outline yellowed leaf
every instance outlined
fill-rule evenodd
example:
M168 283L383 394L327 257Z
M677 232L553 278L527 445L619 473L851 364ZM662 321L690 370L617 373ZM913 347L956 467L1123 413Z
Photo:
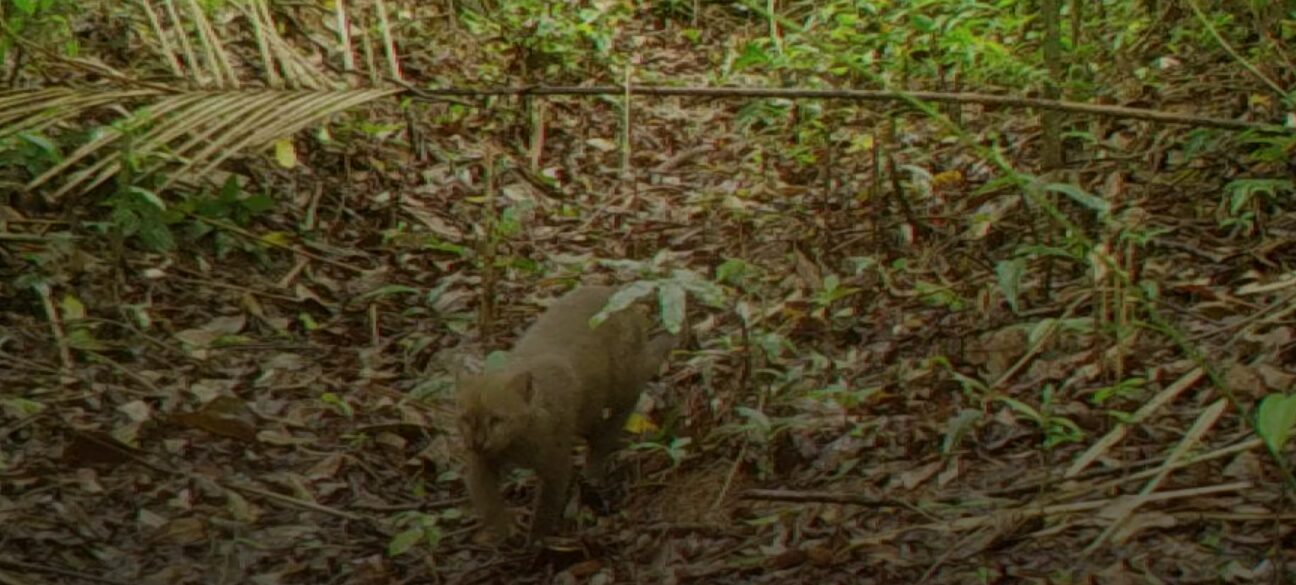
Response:
M586 141L587 144L603 152L611 152L617 150L617 145L613 142L609 140L601 138L591 138Z
M652 432L659 430L658 426L645 416L637 412L631 414L627 420L624 428L629 432L639 434L639 433Z
M964 181L963 174L958 170L949 170L936 174L931 181L931 186L935 189L939 189L947 187L958 187L962 185Z
M298 162L294 146L291 138L282 138L274 141L274 149L275 159L278 165L284 168L290 169L296 167Z
M261 236L261 241L273 245L288 246L292 237L290 233L282 231L272 231Z
M64 321L74 321L84 319L86 315L85 306L76 297L69 293L64 296L61 303L62 314Z

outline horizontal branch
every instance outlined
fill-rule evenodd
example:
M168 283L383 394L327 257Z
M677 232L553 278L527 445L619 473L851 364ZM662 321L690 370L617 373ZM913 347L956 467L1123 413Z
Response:
M649 96L681 96L723 98L835 99L861 101L901 101L909 99L940 103L977 104L995 107L1011 107L1058 111L1232 130L1256 130L1289 134L1294 130L1277 125L1230 119L1195 116L1146 109L990 94L919 91L909 92L881 90L726 87L674 87L633 85L628 89L631 94ZM476 89L456 88L414 88L406 86L409 92L421 97L474 97L491 96L624 95L627 88L616 86L532 86Z
M824 503L847 504L869 507L908 506L893 498L885 497L876 497L860 493L849 493L822 491L803 491L772 489L749 489L741 493L740 497L744 499L801 503Z

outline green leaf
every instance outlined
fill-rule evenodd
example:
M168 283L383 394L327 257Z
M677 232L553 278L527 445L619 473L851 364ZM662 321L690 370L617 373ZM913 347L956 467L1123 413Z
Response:
M645 281L641 280L619 290L613 294L604 308L590 319L590 327L594 328L603 323L611 314L624 309L650 294L657 288L657 283L652 281Z
M342 398L335 394L330 392L326 392L321 395L320 400L324 403L332 406L341 414L347 418L352 418L354 415L354 411L350 405Z
M971 431L976 423L980 421L983 415L980 410L970 409L962 409L957 415L946 422L946 431L942 442L941 453L946 454L952 453L961 443L966 434Z
M155 214L151 217L144 218L139 227L139 235L144 244L156 251L169 251L175 247L174 237L167 225L163 222L161 217Z
M123 236L128 237L132 236L139 230L141 221L137 213L123 206L118 206L113 208L110 214L110 218L113 225L120 233Z
M13 0L14 6L21 12L28 16L31 16L35 14L39 0Z
M135 195L141 200L155 207L159 210L167 210L166 204L157 194L150 190L144 189L136 186L132 186L128 190Z
M1241 179L1230 182L1224 190L1230 194L1230 214L1236 215L1255 198L1260 197L1275 198L1281 193L1291 193L1295 190L1292 181L1284 179Z
M95 338L89 329L85 327L76 327L70 329L66 334L65 339L69 347L80 350L97 351L101 351L107 349L105 345Z
M716 281L725 282L735 285L739 285L749 277L758 271L755 266L741 259L733 258L729 258L716 268Z
M726 304L726 290L714 282L710 281L691 271L683 269L672 270L671 280L677 283L705 304L717 308L724 308Z
M62 160L62 156L56 144L47 137L41 134L24 132L17 135L21 140L37 148L46 156L48 161L55 162Z
M1044 190L1057 192L1067 196L1076 202L1085 207L1097 212L1102 215L1107 215L1110 211L1110 203L1099 197L1090 194L1079 187L1074 185L1061 183L1052 183L1044 186Z
M0 399L0 410L4 411L6 415L13 417L25 417L37 414L44 411L46 407L44 404L23 398L8 398Z
M762 432L762 436L768 436L771 430L772 426L770 419L762 412L752 408L743 406L739 406L734 410L740 415L744 416Z
M271 210L274 206L274 200L264 194L258 194L246 197L239 202L242 207L252 214L259 214Z
M1024 275L1026 264L1025 259L1019 258L999 262L996 266L996 274L1000 288L1014 313L1020 313L1019 299L1020 285Z
M1015 411L1026 416L1038 424L1042 426L1046 423L1046 419L1041 413L1031 406L1016 399L1004 396L996 397L996 400L1002 402Z
M485 372L493 372L502 370L507 363L508 353L497 349L486 356L484 367Z
M407 530L396 535L389 543L387 550L389 556L394 557L405 553L422 540L424 536L424 530L420 527L415 527Z
M1257 432L1264 440L1272 452L1280 454L1296 425L1296 393L1289 396L1275 393L1268 396L1261 402L1257 412Z
M746 68L767 65L772 61L762 47L753 42L749 42L744 45L742 53L734 62L733 66L735 70L741 70Z
M686 317L687 300L685 290L675 282L666 282L660 286L658 292L661 318L664 325L671 334L678 334L682 328Z

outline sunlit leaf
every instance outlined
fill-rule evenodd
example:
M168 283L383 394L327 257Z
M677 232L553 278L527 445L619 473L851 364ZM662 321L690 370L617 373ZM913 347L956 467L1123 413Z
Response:
M706 305L719 308L725 307L727 303L725 289L713 282L702 277L696 273L685 269L677 269L672 272L671 279L683 287Z
M291 138L281 138L274 141L274 157L276 162L280 167L288 169L295 168L298 163L294 145Z
M624 429L630 433L639 434L658 431L659 427L650 419L636 411L628 417Z
M282 246L286 246L291 243L293 236L291 233L283 231L273 231L263 234L260 238L260 240L268 244Z
M60 305L63 320L66 322L80 320L86 318L86 310L84 304L76 297L70 293L64 295Z
M680 333L686 317L687 300L684 288L673 282L667 282L660 285L659 292L660 312L663 324L670 333L675 334Z
M613 313L623 310L652 293L657 287L657 283L652 281L644 281L640 280L615 292L602 310L590 319L591 328L599 326Z
M141 199L159 210L166 210L167 206L165 203L157 194L150 190L132 186L128 190Z
M1256 424L1257 432L1267 444L1272 452L1279 453L1285 448L1287 442L1296 426L1296 393L1290 396L1276 393L1268 396L1262 401L1257 411L1257 419Z

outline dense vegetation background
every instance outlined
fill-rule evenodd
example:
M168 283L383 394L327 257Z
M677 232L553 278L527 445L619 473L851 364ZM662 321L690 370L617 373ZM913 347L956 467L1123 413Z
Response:
M1293 209L1296 5L1264 0L917 0L583 0L320 0L0 0L0 583L782 582L1288 582L1296 572L1292 464L1296 219ZM537 553L478 545L457 475L450 371L495 358L547 301L578 282L616 282L657 303L668 328L687 320L691 341L645 398L610 501L581 494L568 511L566 538ZM523 474L509 491L520 506L533 487Z

